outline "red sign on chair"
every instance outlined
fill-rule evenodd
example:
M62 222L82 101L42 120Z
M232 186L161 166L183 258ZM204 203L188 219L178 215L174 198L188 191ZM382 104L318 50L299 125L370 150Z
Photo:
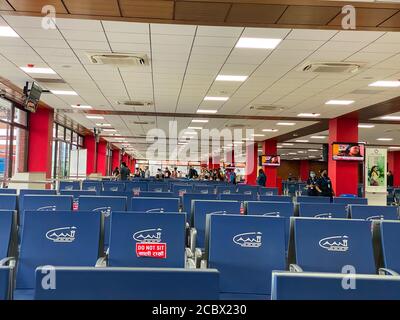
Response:
M137 257L144 257L153 258L166 259L167 255L166 250L167 252L167 247L166 243L136 243L136 253Z

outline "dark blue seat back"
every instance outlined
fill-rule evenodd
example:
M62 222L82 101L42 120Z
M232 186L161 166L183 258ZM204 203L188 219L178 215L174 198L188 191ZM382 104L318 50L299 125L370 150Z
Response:
M11 254L11 247L13 235L15 231L16 226L15 211L10 211L2 210L0 213L0 260L10 256Z
M238 185L237 192L238 193L246 195L257 195L258 193L258 186L242 185Z
M171 192L164 192L146 191L142 191L137 195L140 197L156 197L169 198L173 198L174 196L175 195Z
M271 291L271 272L274 270L284 270L286 266L285 255L285 227L283 218L276 218L257 216L221 215L216 215L212 214L207 216L207 242L206 252L208 259L208 267L215 268L220 271L220 284L222 293L252 294L265 296L269 296Z
M0 210L17 210L17 195L9 194L0 194Z
M136 194L143 191L149 191L148 188L148 182L144 181L132 181L126 183L126 190L127 192L131 192Z
M205 235L206 219L206 215L211 213L218 214L241 214L241 206L240 202L234 201L220 201L198 200L194 200L192 204L192 210L191 225L195 227L197 231L197 235L196 246L200 248L205 248Z
M350 279L348 274L332 274L326 275L319 273L302 273L274 272L272 276L272 281L273 285L272 292L272 299L275 300L400 300L400 279L397 277L387 277L367 275L356 275ZM343 283L349 284L352 280L356 286L352 289L351 287L344 289Z
M73 196L73 210L79 210L79 197L82 196L93 196L97 195L96 191L84 190L61 190L60 193L60 195L68 195Z
M222 200L243 201L241 202L248 201L253 201L257 200L257 195L253 193L254 194L219 194L219 199Z
M179 198L161 198L132 197L131 200L131 206L128 211L143 212L179 212Z
M8 267L0 267L0 301L9 299L10 283L10 268Z
M193 185L184 184L186 185L178 184L174 184L173 183L171 192L172 191L175 197L181 197L186 193L193 193Z
M215 186L213 185L194 185L193 190L194 193L205 194L215 194Z
M56 195L58 191L54 190L43 190L25 189L21 189L19 192L18 206L19 210L23 210L24 206L24 196L26 195L30 195L34 194L39 195Z
M274 217L279 216L289 218L294 215L294 207L293 203L283 202L276 202L254 201L246 202L246 211L247 215L257 215L270 216Z
M46 272L39 268L36 272L36 284L35 299L44 300L199 300L217 300L219 297L219 273L217 270L146 268L76 268L56 267L55 271L57 275L57 284L55 290L44 290L41 283Z
M394 206L379 206L357 205L349 205L349 216L353 219L376 220L398 220L398 207Z
M216 200L218 199L218 195L214 194L210 194L192 193L187 193L183 195L183 211L187 212L188 216L187 217L188 221L191 221L192 211L192 206L193 200Z
M330 197L314 196L300 196L296 197L296 202L299 203L329 203L331 202Z
M375 273L375 265L372 244L371 223L367 221L344 219L327 219L299 218L291 218L291 230L289 250L289 263L297 263L304 271L319 272L330 272L341 273L344 266L353 266L357 274L371 274Z
M168 192L168 185L167 183L159 182L149 182L148 185L148 191L151 192Z
M227 194L236 193L237 186L217 186L216 189L216 193L219 194Z
M101 181L83 181L82 184L82 190L96 191L98 193L103 190L103 185Z
M111 231L109 253L109 266L116 267L166 267L183 268L185 265L185 223L186 219L185 214L175 213L177 214L159 213L150 214L146 213L128 214L124 212L113 212L111 219ZM165 257L158 257L140 256L137 250L141 250L138 246L164 246L165 250Z
M59 189L60 191L65 190L70 190L68 191L76 190L81 190L80 181L60 181Z
M99 245L101 242L101 234L102 216L89 213L55 213L43 212L39 213L28 210L25 214L25 223L22 230L22 237L20 251L19 261L17 265L17 276L16 289L33 289L35 284L35 268L39 266L51 265L54 266L94 266L99 256Z
M382 267L390 269L400 274L400 253L398 245L400 238L400 222L384 221L379 221L379 223L374 221L374 238L375 242L379 248L376 252L377 253L376 260L378 261L379 267Z
M278 196L278 188L263 187L259 187L259 189L258 191L260 195L265 196Z
M354 198L338 197L334 197L333 199L333 203L340 203L348 205L351 204L363 204L367 205L368 203L368 199L364 198Z
M292 200L290 196L271 195L270 195L260 195L259 198L260 201L275 202L288 202L292 203Z
M346 205L342 204L324 203L299 203L298 206L298 213L300 217L304 217L327 218L339 218L343 219L347 218L347 214Z
M120 192L124 192L125 190L125 183L123 182L103 182L103 190L105 191Z
M0 194L17 194L17 190L15 189L4 188L0 188Z

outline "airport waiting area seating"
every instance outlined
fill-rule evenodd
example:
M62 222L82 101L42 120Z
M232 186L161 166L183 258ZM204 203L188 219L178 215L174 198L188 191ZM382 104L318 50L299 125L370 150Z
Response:
M132 197L131 200L131 204L129 208L128 207L129 211L140 212L149 212L147 213L156 212L179 212L179 206L180 202L179 198L166 198L158 197L160 198L137 197Z
M298 203L295 210L298 216L303 217L326 218L339 218L344 219L348 217L347 208L346 204L322 203L315 203L307 202L305 203Z
M349 218L354 219L374 220L378 219L383 220L398 220L399 216L398 212L398 208L395 206L373 206L354 204L348 205L348 210Z

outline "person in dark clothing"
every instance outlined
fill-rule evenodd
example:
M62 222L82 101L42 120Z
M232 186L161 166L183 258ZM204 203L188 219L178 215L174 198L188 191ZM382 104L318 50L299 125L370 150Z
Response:
M195 170L191 165L188 173L188 178L191 179L197 178L198 176L197 170Z
M394 183L394 177L391 171L389 170L387 174L387 186L389 187L393 187Z
M314 171L310 171L309 178L308 176L307 183L307 195L310 196L318 196L319 192L321 192L321 191L318 186L318 181L316 177L316 175Z
M124 181L129 179L131 173L129 168L127 166L125 162L122 162L121 166L120 175L120 180L123 180Z
M266 180L267 178L265 174L263 169L259 169L259 174L257 178L257 185L264 187L265 187L266 183Z
M119 176L120 172L119 168L117 166L113 171L113 173L112 173L114 177L115 177Z
M334 195L334 192L332 187L332 183L329 177L328 178L327 170L323 170L321 173L321 176L317 183L318 189L320 190L319 193L320 196L331 197L335 196Z

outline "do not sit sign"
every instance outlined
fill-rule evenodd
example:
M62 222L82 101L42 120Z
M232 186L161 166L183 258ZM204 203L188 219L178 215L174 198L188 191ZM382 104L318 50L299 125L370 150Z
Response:
M166 259L167 255L166 253L167 249L167 247L166 243L136 243L136 253L137 257L144 257L153 258Z

